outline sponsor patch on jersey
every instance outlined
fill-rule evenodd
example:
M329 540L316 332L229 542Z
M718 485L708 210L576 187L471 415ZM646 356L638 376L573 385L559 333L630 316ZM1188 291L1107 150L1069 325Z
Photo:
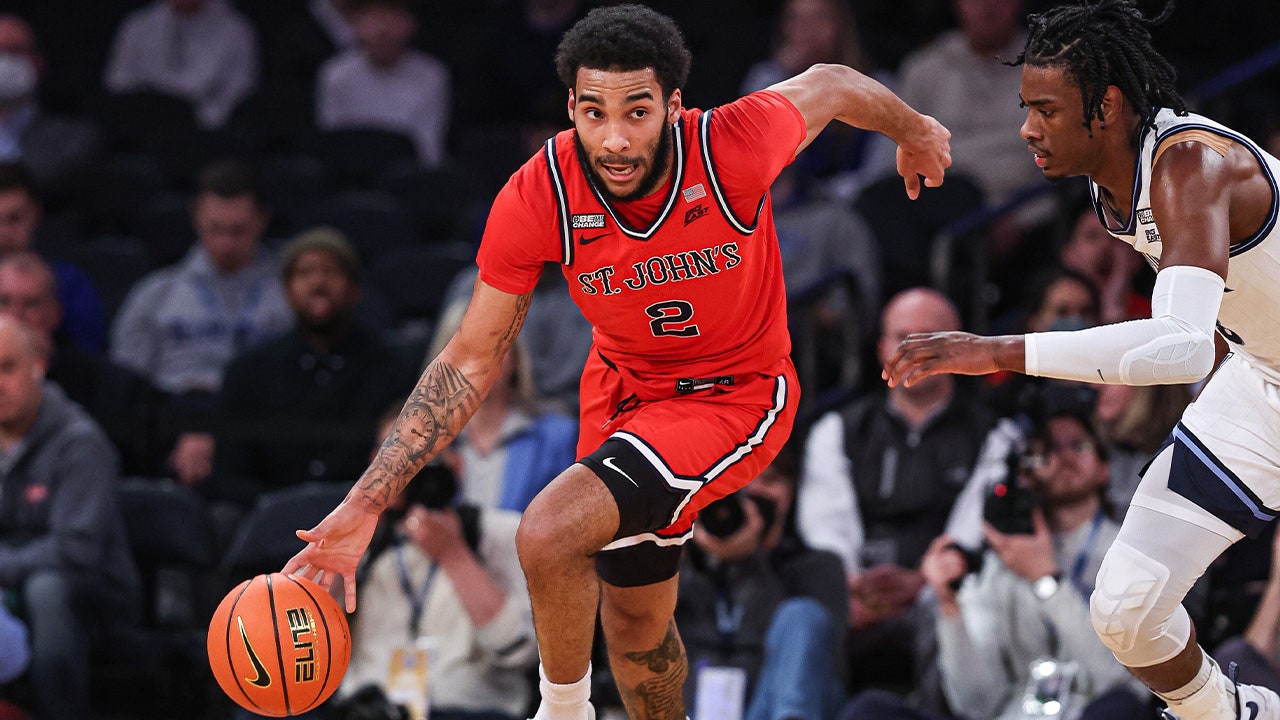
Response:
M1137 211L1137 218L1140 223L1149 224L1154 222L1154 217L1151 208L1142 208Z
M604 213L594 213L590 214L575 214L571 215L571 227L576 230L579 229L600 229L606 227L606 217Z

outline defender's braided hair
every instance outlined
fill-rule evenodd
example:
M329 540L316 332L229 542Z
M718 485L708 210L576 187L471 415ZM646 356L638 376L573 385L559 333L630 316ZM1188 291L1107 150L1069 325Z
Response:
M1100 104L1108 85L1115 85L1140 114L1144 125L1152 126L1156 109L1167 106L1182 116L1188 112L1174 85L1175 71L1172 65L1154 49L1148 27L1163 23L1172 13L1174 0L1168 0L1162 12L1154 18L1145 17L1135 5L1135 0L1082 0L1081 4L1060 6L1028 17L1030 28L1025 49L1011 65L1061 66L1080 88L1083 102L1083 124L1088 129L1092 120L1100 115Z

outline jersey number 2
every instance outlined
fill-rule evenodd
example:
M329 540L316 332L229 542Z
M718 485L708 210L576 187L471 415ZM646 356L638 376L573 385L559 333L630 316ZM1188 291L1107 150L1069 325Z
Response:
M653 319L650 323L652 334L656 337L670 336L687 337L698 336L701 332L696 324L689 322L693 316L693 307L689 302L681 300L672 300L653 304L644 309L646 314Z

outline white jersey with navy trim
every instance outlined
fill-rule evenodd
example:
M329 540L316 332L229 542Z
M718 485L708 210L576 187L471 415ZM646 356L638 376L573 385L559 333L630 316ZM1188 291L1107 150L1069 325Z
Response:
M1248 149L1257 158L1272 189L1272 204L1266 220L1254 234L1231 248L1224 296L1218 318L1219 330L1235 351L1251 356L1254 365L1280 379L1280 232L1277 228L1277 217L1280 201L1277 179L1280 175L1280 160L1268 154L1250 139L1213 120L1194 114L1179 116L1169 109L1161 109L1156 116L1154 128L1143 127L1132 198L1132 212L1121 226L1101 204L1098 186L1090 181L1090 191L1096 214L1110 233L1146 255L1157 269L1161 251L1161 236L1151 211L1150 189L1153 161L1162 144L1173 135L1188 130L1200 130L1228 138Z

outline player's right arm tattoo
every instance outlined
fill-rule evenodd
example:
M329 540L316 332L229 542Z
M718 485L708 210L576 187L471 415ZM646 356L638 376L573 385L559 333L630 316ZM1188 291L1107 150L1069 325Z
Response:
M517 337L523 325L528 313L532 297L532 292L519 296L511 323L505 332L500 335L494 352L499 358L506 353Z
M483 395L474 382L459 368L437 357L424 371L375 458L358 483L358 489L366 501L381 509L397 496L420 468L452 442L483 400ZM509 326L501 332L491 350L493 356L485 359L497 367L518 334L527 314L532 293L519 297Z

